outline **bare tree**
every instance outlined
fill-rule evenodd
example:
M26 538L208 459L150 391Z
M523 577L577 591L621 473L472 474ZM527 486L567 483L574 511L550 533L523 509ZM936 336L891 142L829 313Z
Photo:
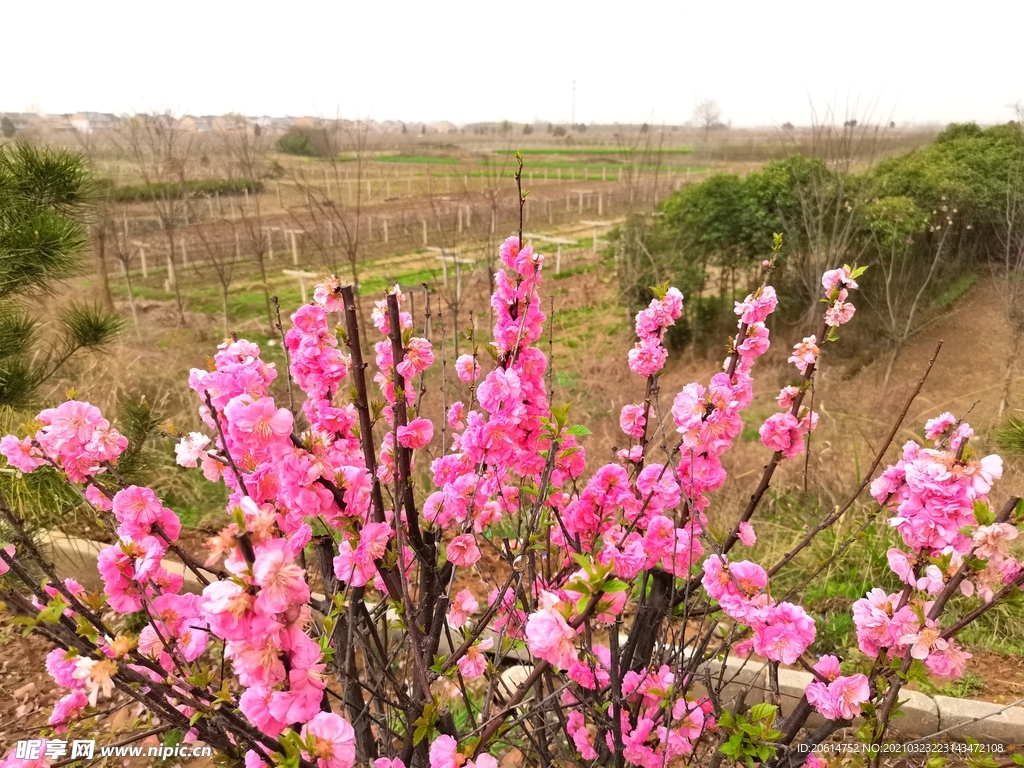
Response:
M707 142L709 132L720 125L722 120L722 112L717 102L711 99L704 99L695 106L693 114L695 126L703 130L705 143Z
M187 182L199 149L196 134L185 129L181 121L169 113L135 115L126 122L122 138L147 191L147 197L158 219L167 244L167 258L168 280L174 290L180 322L185 323L184 306L176 275L176 242L179 228L186 223L189 207Z
M269 175L268 153L271 145L271 138L256 125L250 125L246 119L236 115L229 125L224 137L229 160L228 177L238 176L245 181L263 182ZM269 235L266 212L262 194L255 193L246 195L245 205L240 206L240 219L231 221L232 236L240 238L246 254L254 258L259 270L269 331L273 332L276 322L271 304L266 262L269 252ZM226 290L225 286L225 323L227 318ZM208 238L204 238L204 247L208 242ZM219 275L221 267L215 265ZM223 256L219 259L223 264Z
M779 209L786 234L790 264L805 293L807 323L812 323L818 309L819 279L824 270L846 263L852 263L862 256L871 239L862 237L863 208L866 203L864 192L869 181L867 172L878 158L883 129L869 119L876 106L874 101L867 106L862 120L848 118L851 109L841 121L832 103L826 103L823 114L819 114L812 103L812 126L808 162L797 165L792 186L797 203L794 210ZM794 135L785 135L782 140L792 144L794 158L799 152Z
M337 117L331 121L320 117L312 139L320 151L321 162L302 167L293 174L293 180L304 199L304 207L290 211L294 223L304 231L308 242L319 252L325 268L336 274L340 272L337 256L339 251L343 258L362 314L363 304L359 299L360 283L359 262L364 256L363 228L366 223L366 208L371 201L384 199L389 178L371 178L368 165L385 145L387 132L376 132L368 119L344 120Z
M97 261L97 272L100 282L100 295L103 306L109 311L113 311L113 301L107 268L106 249L106 241L113 209L113 201L111 197L113 190L111 186L96 185L91 214L93 220L90 229L90 238ZM73 134L80 147L87 166L95 178L98 172L97 155L97 138L95 132L72 130Z
M933 285L954 241L950 236L957 210L945 204L932 215L918 210L910 198L898 197L881 199L872 203L866 212L870 225L870 239L874 246L873 260L882 273L884 289L881 302L873 302L890 344L890 352L883 380L883 391L887 388L897 359L909 339L919 330L920 311L927 306L928 289Z
M193 267L201 277L205 277L207 270L213 273L220 287L224 330L225 338L230 334L230 322L228 301L230 287L232 283L236 261L231 249L239 235L240 229L244 229L244 223L240 227L235 220L221 220L197 224L193 229L200 239L205 257L201 262L193 260ZM230 232L232 236L232 242L224 244L223 236ZM266 287L265 278L262 284Z
M140 333L130 274L136 257L139 253L138 248L129 237L126 212L119 206L110 206L109 215L100 223L104 226L105 240L109 245L113 256L120 264L126 285L130 309L137 336Z

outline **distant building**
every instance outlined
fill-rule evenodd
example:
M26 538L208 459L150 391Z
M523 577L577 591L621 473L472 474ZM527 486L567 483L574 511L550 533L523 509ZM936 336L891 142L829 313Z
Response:
M453 123L446 121L430 123L427 127L427 132L432 133L445 134L454 133L458 133L458 127Z
M80 133L86 134L90 134L98 130L107 130L115 127L122 121L116 115L108 113L88 112L81 112L73 114L69 117L69 121L72 127Z
M184 115L177 121L177 128L182 131L192 133L207 133L213 131L213 123L217 118L213 116L204 116Z

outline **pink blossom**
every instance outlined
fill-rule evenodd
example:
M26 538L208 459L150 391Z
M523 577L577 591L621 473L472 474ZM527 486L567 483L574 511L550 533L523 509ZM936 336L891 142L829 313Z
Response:
M541 595L541 608L528 616L526 628L527 646L533 655L550 663L558 669L567 669L574 661L578 660L578 653L575 644L577 633L566 621L563 615L556 608L559 599L554 594L544 591Z
M667 350L657 341L644 340L635 344L634 348L628 352L628 360L630 369L635 373L645 378L655 374L663 367L668 355Z
M939 416L931 419L926 422L925 429L925 435L927 439L938 442L950 431L957 421L955 416L949 412L945 412Z
M454 430L459 431L465 429L466 425L465 416L465 405L460 401L456 401L449 409L446 420L449 426Z
M464 759L457 751L457 742L451 735L441 735L432 742L429 748L429 768L460 768Z
M257 604L269 613L281 613L287 610L289 606L303 604L309 600L309 590L302 567L295 563L287 541L280 539L273 539L258 549L252 569L254 579L261 589L257 597Z
M48 722L58 734L66 732L68 723L76 719L88 704L88 698L82 690L75 690L60 699L55 705Z
M273 737L280 735L289 724L274 717L270 710L270 704L275 692L272 688L261 686L252 686L245 689L240 696L238 706L244 716L255 726L264 733Z
M193 468L197 466L197 461L210 441L208 437L198 432L193 432L188 435L184 436L179 443L175 446L176 462L180 466Z
M13 435L7 435L0 439L0 452L7 460L10 466L24 473L30 473L45 463L34 447L29 437L19 440Z
M704 387L696 383L686 384L676 396L673 403L672 411L673 419L679 432L684 435L685 444L689 447L694 447L700 435L699 429L703 423L707 406L704 399L706 392Z
M641 439L644 435L644 427L646 423L643 407L635 404L626 405L621 409L619 423L624 434L634 439Z
M788 412L774 414L768 418L760 428L759 432L763 444L771 450L782 454L784 458L790 459L803 452L804 443L800 428L800 424L795 416Z
M428 419L420 417L413 420L406 426L398 426L398 439L399 445L409 449L420 449L426 447L430 442L433 436L433 423Z
M471 566L481 559L481 553L477 545L473 534L461 534L452 539L447 546L446 551L448 560L458 566Z
M785 386L780 392L776 399L780 408L787 410L791 408L796 396L801 392L800 388L793 386Z
M739 315L741 322L750 325L764 321L775 309L778 302L775 290L772 286L766 286L750 296L743 303L735 302L735 314Z
M596 759L598 755L593 745L593 738L586 726L584 715L577 710L574 710L567 716L566 731L573 740L573 743L583 759L590 760Z
M887 558L890 569L905 583L909 584L914 583L915 578L914 573L914 569L915 561L905 551L894 548L890 548L887 552Z
M832 720L852 719L860 715L860 706L870 698L870 689L867 677L861 673L850 676L840 676L828 684L816 681L809 684L806 689L807 701L825 717Z
M112 500L98 487L94 485L88 485L85 490L85 496L87 501L95 508L104 511L108 511L112 510Z
M794 664L814 640L816 634L814 621L806 613L802 607L783 602L769 609L765 623L754 628L754 648L757 653L769 659L787 664Z
M494 642L493 638L486 638L468 649L463 657L459 659L457 663L461 674L467 679L470 679L481 676L487 667L487 658L485 652L494 646Z
M456 374L460 380L466 383L470 383L479 378L481 372L481 368L474 355L468 354L464 354L459 356L455 363Z
M435 361L431 342L426 339L415 337L410 339L404 351L403 361L397 367L397 372L406 379L410 379L426 370Z
M751 547L755 545L756 541L756 534L751 524L745 520L739 523L737 532L740 542L747 547Z
M941 631L934 620L926 619L924 628L918 628L918 631L905 634L899 637L900 645L911 645L911 657L924 661L933 650L942 651L948 649L948 642L941 637Z
M1006 558L1009 553L1009 542L1018 537L1018 530L1016 526L1005 523L995 523L991 525L979 526L973 533L973 541L976 547L975 552L976 556L983 559L992 559L1000 561Z
M272 397L264 397L254 401L249 395L240 395L229 402L223 411L230 427L231 434L240 440L245 445L256 448L264 447L275 440L286 438L291 434L293 423L292 414L285 408L276 408Z
M968 661L972 656L950 641L945 649L932 651L925 660L925 665L934 676L950 679L957 679L963 676Z
M852 303L846 302L840 300L831 305L825 312L824 317L825 324L831 327L837 327L847 323L851 320L855 312L855 307Z
M68 656L68 652L60 648L49 651L45 659L45 665L48 672L57 684L62 687L75 689L84 687L84 681L77 679L73 676L77 663L77 656Z
M342 312L344 309L344 304L341 292L341 285L339 280L333 273L327 280L315 286L313 297L315 302L321 306L328 312Z
M813 669L830 682L840 676L841 672L839 659L833 655L823 655L813 667Z
M858 284L852 279L851 270L847 265L842 266L844 267L826 271L823 275L822 282L826 296L830 298L835 288L844 289L842 288L854 289L858 288Z
M304 742L311 735L314 745L312 755L306 755L306 759L315 760L318 768L352 768L355 763L355 733L348 721L336 714L328 712L320 712L304 725L300 734Z
M816 362L819 352L815 334L804 338L804 339L794 346L793 354L786 361L792 363L797 367L801 374L806 375L807 369Z
M457 629L464 626L469 615L473 614L480 606L468 589L463 589L453 597L450 603L448 614L448 622L450 626Z

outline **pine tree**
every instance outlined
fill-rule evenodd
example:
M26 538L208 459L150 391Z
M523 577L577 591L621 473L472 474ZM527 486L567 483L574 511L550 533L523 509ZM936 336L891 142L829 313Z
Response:
M121 317L86 302L73 302L58 312L55 333L42 334L39 321L30 310L31 304L56 292L63 281L77 274L83 266L82 255L88 240L85 220L90 204L90 182L81 157L65 151L38 150L22 143L0 145L0 405L19 410L32 404L40 387L55 375L72 356L83 350L99 350L108 344L124 325Z

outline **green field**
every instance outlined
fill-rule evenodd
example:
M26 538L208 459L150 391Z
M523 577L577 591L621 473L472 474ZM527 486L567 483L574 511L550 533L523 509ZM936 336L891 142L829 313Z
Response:
M650 154L692 154L695 150L691 147L680 147L656 149L652 148L621 148L617 147L605 148L592 148L564 147L560 148L533 148L517 150L523 155L581 155L604 156L628 156ZM494 154L505 154L514 155L516 150L494 150Z
M461 158L453 157L419 156L394 155L387 155L374 158L376 162L402 163L419 164L458 164L464 162Z

